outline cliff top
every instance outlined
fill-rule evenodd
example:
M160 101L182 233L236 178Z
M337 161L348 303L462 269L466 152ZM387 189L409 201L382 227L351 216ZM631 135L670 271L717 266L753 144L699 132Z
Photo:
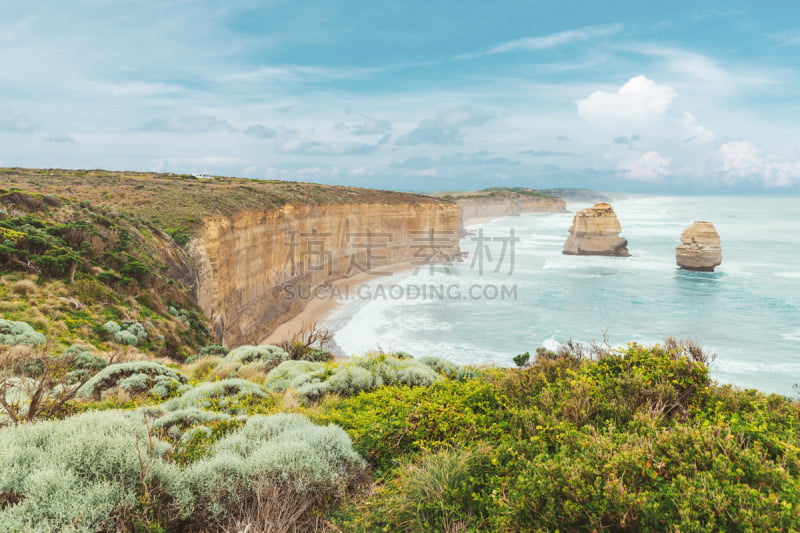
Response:
M492 187L476 191L445 191L434 194L436 197L453 200L491 198L512 198L516 199L523 198L537 198L552 199L558 197L534 189L523 187Z
M577 213L578 216L589 217L612 217L616 218L616 214L613 208L610 204L604 202L600 202L592 206L579 211Z
M102 170L83 170L0 168L0 189L20 189L32 192L66 197L127 213L157 224L166 229L190 232L206 217L218 215L230 216L236 213L253 209L276 208L288 204L351 203L369 202L398 203L425 203L444 200L416 194L361 188L275 180L261 180L227 177L144 172L118 172Z

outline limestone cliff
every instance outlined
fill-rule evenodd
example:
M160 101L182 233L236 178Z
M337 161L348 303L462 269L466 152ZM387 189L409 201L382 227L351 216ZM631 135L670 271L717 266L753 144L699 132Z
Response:
M460 198L456 200L461 212L461 225L468 224L473 220L491 217L511 216L532 213L560 213L566 211L566 205L564 200L560 198L513 197L476 197L472 198Z
M367 270L378 270L380 265L409 261L420 263L430 259L458 253L459 210L457 205L437 200L416 198L412 203L371 202L342 204L330 203L314 205L286 205L281 208L244 212L231 216L218 216L205 219L198 237L188 247L196 265L196 300L208 317L221 341L228 346L260 342L278 325L297 314L303 306L312 289L322 283Z
M683 269L697 271L713 272L716 266L720 265L722 261L720 238L713 224L706 221L696 221L685 229L681 236L682 244L676 247L676 264Z
M565 243L563 254L576 255L629 256L626 239L620 237L621 227L613 208L609 203L599 203L589 208L578 211L574 216L573 223L569 230L570 235Z

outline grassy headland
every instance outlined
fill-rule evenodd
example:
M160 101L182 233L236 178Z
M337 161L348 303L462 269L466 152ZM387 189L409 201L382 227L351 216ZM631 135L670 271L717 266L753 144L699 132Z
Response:
M511 199L540 198L551 199L557 196L538 190L522 187L491 187L476 191L446 191L435 193L434 196L444 199L451 200L474 199L500 199L498 198Z
M171 233L179 232L190 233L197 228L203 219L215 215L230 216L243 211L274 208L289 204L354 203L369 201L391 203L412 203L422 201L424 196L391 191L275 180L255 180L229 177L197 178L192 175L139 172L116 172L101 170L80 170L0 168L0 188L11 189L17 188L44 194L79 199L102 209L109 208L155 224Z

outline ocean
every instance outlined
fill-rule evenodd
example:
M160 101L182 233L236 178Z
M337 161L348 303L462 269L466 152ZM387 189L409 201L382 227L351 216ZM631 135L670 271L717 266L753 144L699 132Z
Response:
M568 203L569 213L514 216L466 227L472 234L462 238L461 248L469 254L465 261L451 265L424 266L389 277L378 277L345 298L323 324L335 330L334 341L345 354L361 354L378 349L408 352L416 356L434 355L462 364L512 366L512 356L544 346L552 349L569 340L585 342L605 340L615 346L633 342L655 345L668 336L694 340L717 355L710 372L716 381L791 396L799 394L792 387L800 381L800 209L797 198L728 196L722 197L661 197L630 195L611 196L632 257L564 256L561 252L574 212L591 204ZM713 274L677 270L674 253L682 232L694 220L711 220L721 237L723 263Z

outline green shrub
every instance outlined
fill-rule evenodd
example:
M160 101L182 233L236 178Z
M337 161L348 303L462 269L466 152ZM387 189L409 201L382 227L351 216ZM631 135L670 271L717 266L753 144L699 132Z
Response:
M138 342L144 342L147 338L147 333L143 325L136 321L126 321L122 324L124 325L124 330L132 334L137 338Z
M390 385L396 384L414 386L428 386L442 377L427 365L402 352L398 352L394 355L377 353L352 358L345 364L353 364L368 370L373 377L374 387L378 387L385 384Z
M184 391L191 388L190 386L182 383L166 375L152 375L144 372L132 374L118 381L116 387L134 395L145 394L154 398L162 400L168 398L176 393Z
M80 415L61 421L36 423L3 430L0 434L0 500L19 501L14 505L0 506L0 524L3 530L34 532L69 531L86 532L124 530L128 510L139 505L145 488L160 479L168 479L175 470L163 460L170 446L155 439L149 449L146 423L140 415L118 411L107 411ZM148 467L145 475L137 450L137 442Z
M75 344L65 350L62 357L73 358L72 364L74 369L71 374L73 381L79 381L93 375L107 366L107 361L101 357L94 354L90 346Z
M460 382L446 380L436 382L428 387L386 386L351 398L332 400L323 403L324 411L320 416L321 421L336 423L348 431L353 438L356 448L380 472L386 471L401 457L424 450L432 451L455 446L473 445L478 442L497 442L509 431L511 414L506 408L505 399L495 386L483 380Z
M324 401L322 419L340 423L351 432L356 446L385 478L370 497L341 514L343 529L362 531L437 531L441 530L532 531L791 531L800 528L800 450L794 444L800 431L800 405L784 398L709 384L706 356L689 344L670 342L650 348L632 345L620 350L600 350L589 359L571 348L557 352L538 351L535 361L525 369L495 369L482 372L483 379L438 382L426 389L386 387L351 398Z
M227 348L220 344L213 344L202 347L198 354L190 357L186 359L185 363L190 363L196 360L206 357L221 356L225 356L228 352ZM170 307L170 313L177 315L177 311L173 312L174 308Z
M0 527L5 531L45 532L58 531L91 532L120 531L218 531L221 524L236 518L243 502L252 500L266 481L315 503L310 510L301 506L299 511L278 501L263 501L263 505L288 510L282 520L287 530L294 530L302 513L320 513L337 500L363 475L364 461L354 452L348 436L336 426L320 427L297 415L253 416L241 429L233 429L210 444L206 456L184 466L172 462L172 445L158 435L171 427L225 424L227 420L211 420L219 415L195 411L170 413L154 421L143 412L107 411L87 413L59 421L35 423L0 431Z
M131 346L135 346L147 339L147 333L143 325L136 321L124 321L122 325L114 321L107 321L102 327L111 334L112 338L116 343Z
M363 391L372 390L374 387L374 382L372 374L366 369L355 365L339 365L333 372L327 381L330 390L344 395L351 396Z
M125 263L120 270L120 274L138 280L136 281L144 282L148 281L154 274L153 270L142 262L137 260L133 260Z
M213 422L231 420L231 416L226 414L208 411L197 408L188 408L171 411L162 411L163 416L160 416L155 422L154 429L166 431L170 437L179 439L183 437L185 432L190 428L204 425Z
M477 447L455 450L445 450L423 455L416 461L405 461L385 483L378 486L372 497L360 503L353 522L346 524L348 530L373 530L407 532L448 531L488 531L488 510L482 499L486 496L492 472L496 469L491 465L492 449L485 447Z
M151 388L157 383L163 383L164 378L175 385L173 390L177 390L179 386L188 382L188 377L183 374L160 363L145 361L137 361L137 362L119 363L107 366L90 379L78 392L79 396L100 398L104 391L117 387L129 387L131 391L143 387L146 382ZM161 376L162 380L156 381Z
M528 365L530 361L531 357L529 352L525 352L517 355L513 357L514 364L520 367L524 367Z
M235 414L246 414L248 410L258 405L271 406L275 403L274 399L267 395L263 388L252 382L240 379L227 379L223 381L203 383L186 391L179 397L171 399L163 404L164 409L171 411L182 409L194 408L209 409L219 411L225 411Z
M68 248L57 246L36 257L33 261L43 274L54 277L67 277L74 273L81 261L80 255L76 252Z
M30 325L25 322L13 321L4 319L0 319L0 344L13 345L41 345L45 343L45 336L41 333L35 331Z
M245 364L257 362L268 363L287 360L289 357L287 353L279 347L271 345L262 345L258 346L244 345L232 350L225 358L225 362L233 364Z
M107 331L113 335L114 334L118 333L122 330L122 326L116 322L114 321L106 321L108 322L104 323L102 327Z
M296 390L303 385L314 380L318 382L325 379L326 375L326 366L322 363L299 360L289 360L283 362L268 373L265 379L265 385L266 389L272 392L281 392L290 389Z
M170 492L176 495L180 515L187 517L203 513L218 518L237 501L248 497L247 493L256 480L266 479L275 484L298 492L335 497L363 473L364 461L352 448L350 439L344 431L334 426L320 427L301 415L279 414L266 417L252 416L242 429L221 439L213 446L209 456L188 466L170 488Z
M653 426L625 432L610 428L604 431L589 430L561 432L560 445L554 452L545 454L538 442L532 442L498 454L494 461L505 466L498 470L497 484L502 478L505 487L503 501L494 494L487 501L494 514L492 527L501 530L525 524L537 529L591 530L601 528L652 531L674 528L683 531L755 531L794 530L799 522L793 507L800 497L800 483L788 472L798 467L797 458L789 455L776 462L762 448L724 426L708 426L680 423L666 431Z
M426 361L413 359L410 355L399 353L394 355L375 353L360 357L353 357L341 363L315 363L307 361L285 361L269 373L265 380L266 387L272 391L278 392L291 389L297 391L298 395L307 401L317 401L327 393L333 393L345 396L351 396L363 391L370 391L385 385L428 386L446 376L448 372L455 377L463 379L471 374L467 371L437 358L430 358Z
M134 334L125 330L123 330L113 334L113 338L114 342L124 345L133 346L138 345L139 341L138 337Z

